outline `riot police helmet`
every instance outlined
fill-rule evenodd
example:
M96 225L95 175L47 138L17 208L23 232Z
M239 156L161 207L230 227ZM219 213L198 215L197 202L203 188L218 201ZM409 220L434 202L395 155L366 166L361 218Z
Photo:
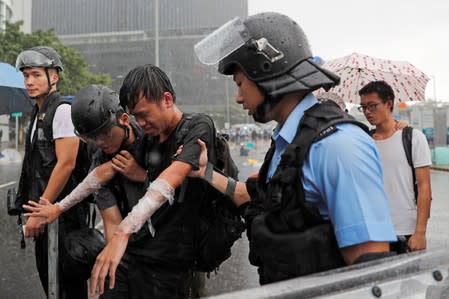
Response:
M227 75L232 75L236 67L244 73L250 80L254 81L265 94L274 98L279 98L288 93L299 91L312 91L321 87L328 89L339 82L338 76L316 64L313 60L313 55L307 37L301 28L294 20L282 14L271 12L254 14L244 19L236 18L225 24L195 45L195 51L200 61L207 64L218 64L218 72Z
M95 140L97 136L107 133L114 125L119 125L117 120L124 111L120 105L118 93L105 86L92 84L82 88L73 99L71 111L71 115L75 130L75 134L85 141L85 139L90 139Z

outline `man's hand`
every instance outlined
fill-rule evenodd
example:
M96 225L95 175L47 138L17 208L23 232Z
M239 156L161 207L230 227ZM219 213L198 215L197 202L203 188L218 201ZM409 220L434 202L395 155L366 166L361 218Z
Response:
M30 217L26 222L24 236L28 238L29 237L37 237L44 232L45 229L46 219L45 217Z
M395 121L395 130L399 130L404 129L404 128L409 126L409 123L408 122L404 120L399 120L401 121Z
M200 139L198 139L197 142L200 147L201 153L200 152L199 163L199 169L190 171L188 175L190 177L195 177L202 178L205 176L205 172L208 161L207 150L205 142L204 142Z
M111 160L113 169L120 173L130 180L140 182L144 182L146 178L146 171L138 165L133 156L126 150L122 150Z
M410 251L414 251L426 249L426 238L424 233L417 233L415 232L410 238L408 242L408 246L410 250Z
M28 201L28 205L24 203L23 207L32 213L24 213L25 216L34 218L37 217L44 218L46 224L50 224L55 220L63 213L59 206L55 204L51 204L48 200L42 199L37 203L33 201Z
M98 290L100 295L104 293L104 288L105 280L108 275L109 279L109 288L113 289L115 285L115 275L117 267L120 261L123 256L126 249L128 243L129 235L116 231L101 253L97 256L96 261L91 273L90 284L90 292L91 296L94 296L98 285Z

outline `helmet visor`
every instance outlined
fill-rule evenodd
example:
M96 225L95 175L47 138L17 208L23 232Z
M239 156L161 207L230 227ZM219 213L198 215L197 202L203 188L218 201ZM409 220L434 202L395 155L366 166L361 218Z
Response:
M246 43L251 37L242 20L238 17L237 17L229 21L213 32L197 43L194 47L195 52L199 60L206 65L212 65L216 64L221 60L229 55Z
M36 51L32 50L26 50L19 54L16 61L16 69L21 70L26 67L53 67L55 62L44 55Z

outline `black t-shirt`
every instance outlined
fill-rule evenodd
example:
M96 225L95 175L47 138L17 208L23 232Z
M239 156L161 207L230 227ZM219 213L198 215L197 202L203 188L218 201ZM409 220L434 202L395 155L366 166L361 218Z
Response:
M186 132L182 140L178 140L179 129L183 120L178 125L176 130L170 135L168 139L161 143L159 143L159 137L150 137L147 149L147 164L150 177L150 181L152 181L175 160L190 164L194 170L198 169L200 150L197 140L200 139L204 141L209 150L213 140L213 129L208 119L199 114L189 121ZM179 155L175 156L176 151L179 145L179 141L183 146L183 150Z
M118 205L124 217L129 212L131 207L128 203L129 199L135 202L144 195L146 188L145 184L131 181L121 174L117 174L108 183L94 193L95 201L99 209L102 210ZM131 126L136 137L136 139L134 143L123 148L123 150L127 150L141 167L145 168L145 137L141 128L133 122L131 122ZM97 150L92 159L91 170L100 165L112 159L113 155L108 155L100 150Z
M189 178L183 198L180 198L180 186L176 190L174 203L170 206L167 202L150 218L156 230L155 237L147 236L140 241L128 245L128 252L149 258L152 262L168 267L187 268L192 265L195 254L195 234L197 230L200 204L204 197L207 183L199 179ZM178 124L178 128L161 144L158 137L149 138L147 145L147 155L146 159L150 181L156 179L162 171L169 167L173 160L181 161L192 165L193 169L198 169L200 150L197 140L202 139L208 147L213 142L214 134L213 127L208 118L201 115L196 116L188 122L188 129L183 139L179 140L178 130L182 121ZM176 150L180 144L183 144L183 151L175 157Z

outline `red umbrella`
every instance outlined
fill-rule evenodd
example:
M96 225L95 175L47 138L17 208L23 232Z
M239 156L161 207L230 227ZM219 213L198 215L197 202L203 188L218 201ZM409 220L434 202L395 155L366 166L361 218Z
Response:
M425 89L429 78L421 71L411 64L405 61L395 61L384 59L376 58L354 52L353 54L325 62L323 67L332 71L341 77L341 81L339 85L331 89L330 92L336 93L346 102L355 103L359 103L360 98L358 92L362 87L371 81L384 80L393 88L396 102L415 101L421 101L425 100ZM325 91L319 90L318 95Z

